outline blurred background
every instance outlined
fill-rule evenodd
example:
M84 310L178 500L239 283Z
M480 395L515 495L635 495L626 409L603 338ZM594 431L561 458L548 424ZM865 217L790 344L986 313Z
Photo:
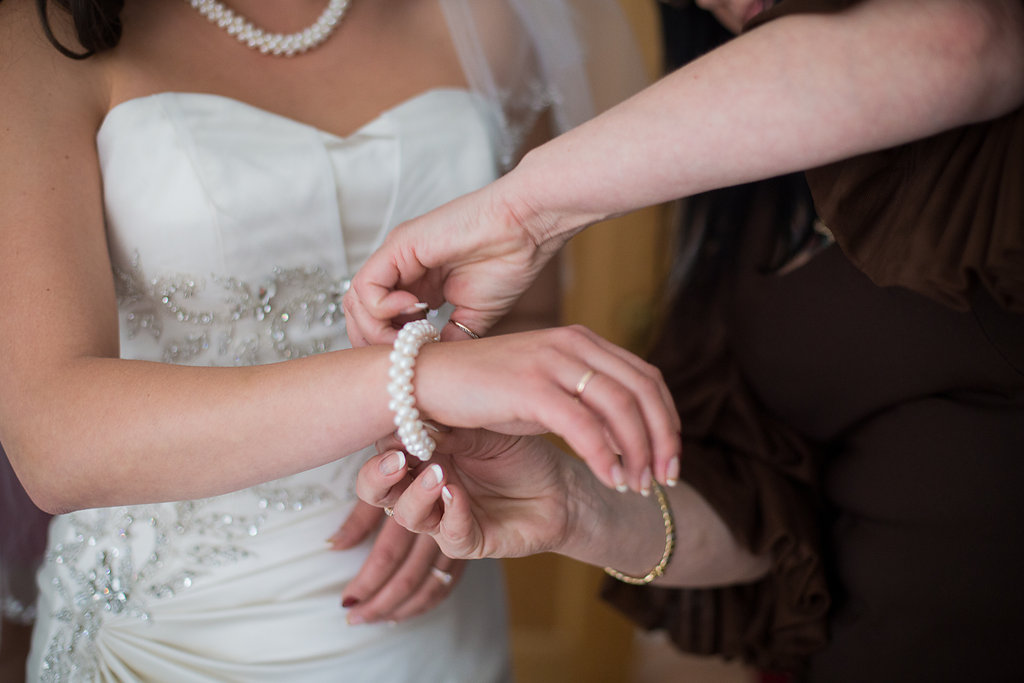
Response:
M740 665L679 654L660 635L643 633L597 597L604 572L553 554L506 561L516 675L518 683L549 683L571 681L591 683L753 683L757 676ZM612 341L642 354L655 320L670 253L669 207L662 205L592 227L572 240L563 265L563 323L582 323ZM655 0L619 0L632 26L652 77L661 73L661 37Z

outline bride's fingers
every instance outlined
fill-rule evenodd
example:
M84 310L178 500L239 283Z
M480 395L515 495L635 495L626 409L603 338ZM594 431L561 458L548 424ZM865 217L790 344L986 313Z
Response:
M400 612L405 604L411 601L413 610L423 610L436 605L449 591L429 590L436 587L429 582L437 582L432 573L432 569L439 562L438 557L443 557L431 537L410 535L412 542L394 573L371 594L367 595L359 604L351 608L347 616L349 623L370 623L382 621L398 621L396 612ZM445 567L453 561L444 557Z
M353 547L364 541L374 531L379 527L383 517L380 508L368 504L363 501L359 500L340 527L327 541L333 550L341 550Z
M402 566L416 537L396 524L386 521L382 527L358 573L346 586L342 595L342 607L352 609L372 598L392 577ZM359 623L358 616L350 612L348 616L350 623Z
M608 468L609 475L616 489L624 491L631 485L639 491L640 470L653 459L645 419L640 406L633 393L614 378L579 363L566 363L570 369L562 378L578 378L566 389L583 406L593 411L597 420L601 423L608 450L613 454L610 463L607 456L602 456L600 466ZM617 453L621 453L626 464L642 463L631 472L625 470L618 460ZM590 452L579 452L581 456L593 470L596 465Z
M439 551L430 536L421 536L417 543L428 544L433 547L433 558L417 589L404 600L397 601L387 613L382 610L382 618L395 622L401 622L428 611L439 604L450 595L458 583L466 568L466 561L450 559Z
M622 447L624 465L632 488L642 490L641 480L652 473L664 483L672 459L678 457L680 449L678 414L658 370L630 353L610 343L584 328L580 328L580 338L575 347L579 358L584 358L592 374L581 374L572 390L578 392L580 399L594 406L606 420L611 432Z

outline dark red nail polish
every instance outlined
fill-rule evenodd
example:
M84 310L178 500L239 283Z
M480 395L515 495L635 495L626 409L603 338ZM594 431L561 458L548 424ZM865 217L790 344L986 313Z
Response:
M342 602L342 607L348 609L346 608L351 608L359 604L359 599L352 597L345 597Z

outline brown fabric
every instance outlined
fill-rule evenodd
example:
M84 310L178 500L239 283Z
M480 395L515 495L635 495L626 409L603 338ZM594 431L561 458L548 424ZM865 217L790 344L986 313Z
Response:
M917 143L864 156L807 172L819 213L851 260L879 286L900 286L916 291L958 310L967 310L976 287L982 287L1005 308L1024 312L1024 109L997 120L951 131Z
M1020 109L1006 117L807 172L818 210L840 244L787 278L763 278L753 262L742 263L705 309L672 311L691 325L663 340L653 359L667 374L684 423L684 476L716 509L744 547L772 557L771 575L751 585L702 590L676 590L607 582L603 596L645 628L662 628L683 651L741 658L762 668L801 671L810 660L813 680L998 680L1024 642L1017 578L1024 573L1024 553L1006 542L1024 520L1015 492L1024 484L1019 455L1024 449L1024 319L1010 311L1024 311L1024 115ZM858 0L787 0L758 18L758 22L791 12L838 11ZM935 502L956 499L956 508Z
M689 591L631 586L615 581L607 581L602 596L646 629L663 628L681 650L701 654L717 654L746 661L767 669L799 670L808 655L823 647L827 639L825 620L830 601L819 550L815 460L809 445L790 428L770 417L748 389L730 349L727 321L723 317L731 290L720 286L714 303L693 302L696 309L674 311L693 326L667 338L652 359L662 368L675 397L683 426L684 448L681 477L697 489L720 514L746 549L772 557L771 575L755 584Z
M958 310L967 310L973 293L980 286L1006 309L1024 312L1024 108L995 120L963 127L902 146L864 155L807 172L819 214L849 258L879 286L900 286L925 295ZM839 11L861 0L786 0L748 23L748 30L785 14Z

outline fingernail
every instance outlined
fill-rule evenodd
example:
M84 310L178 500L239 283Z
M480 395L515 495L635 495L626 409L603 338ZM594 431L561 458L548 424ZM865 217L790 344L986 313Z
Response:
M346 616L346 620L349 625L354 626L364 624L365 620L361 615L351 613Z
M379 470L381 474L390 475L395 473L405 467L406 461L404 453L400 451L394 451L381 460L379 464Z
M614 465L611 469L611 476L616 490L621 493L628 490L623 470L620 465Z
M342 600L341 606L346 609L351 608L359 604L359 599L352 597L347 597Z
M453 496L448 487L444 486L441 491L442 497L446 505L451 504L452 500L453 500Z
M674 456L669 462L666 471L666 483L668 486L673 487L677 485L680 472L680 462L678 456Z
M430 420L422 420L424 427L438 433L448 433L452 431L451 427L438 423L434 422Z
M651 489L651 469L646 466L641 475L640 484L640 492L642 496L647 497L650 495Z
M443 476L443 472L440 466L436 463L431 465L427 468L427 474L422 481L422 486L427 489L430 489L435 487L441 483Z
M429 304L425 302L419 302L401 311L401 315L410 315L415 314L421 312L425 310L429 307Z

